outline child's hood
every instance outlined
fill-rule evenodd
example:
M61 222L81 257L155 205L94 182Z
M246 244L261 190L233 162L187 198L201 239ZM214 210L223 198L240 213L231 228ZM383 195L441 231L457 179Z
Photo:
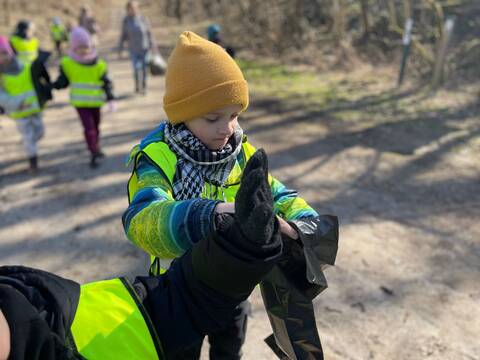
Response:
M155 142L164 141L164 131L166 124L166 120L158 126L144 137L139 144L135 145L130 152L127 158L126 163L127 167L137 155L150 144Z

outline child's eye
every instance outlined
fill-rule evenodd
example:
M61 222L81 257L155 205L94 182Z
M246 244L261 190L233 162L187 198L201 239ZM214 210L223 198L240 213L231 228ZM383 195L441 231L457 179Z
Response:
M207 120L209 122L213 123L219 120L219 117L214 118L210 118L206 117L205 120Z

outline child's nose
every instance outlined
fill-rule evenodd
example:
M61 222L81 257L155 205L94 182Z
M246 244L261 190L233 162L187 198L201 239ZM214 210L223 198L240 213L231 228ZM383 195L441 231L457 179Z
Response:
M222 136L228 136L232 134L233 132L233 125L230 123L232 122L229 122L220 127L219 132Z

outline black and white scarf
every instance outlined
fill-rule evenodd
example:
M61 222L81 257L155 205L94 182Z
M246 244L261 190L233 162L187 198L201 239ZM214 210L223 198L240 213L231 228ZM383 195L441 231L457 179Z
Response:
M226 145L221 149L217 151L210 150L196 137L191 132L184 124L174 125L166 124L164 134L166 143L170 146L171 150L177 155L177 162L175 175L173 181L173 186L174 198L177 200L183 200L201 197L203 188L207 182L211 185L222 188L235 164L237 156L241 150L242 144L243 130L238 126Z

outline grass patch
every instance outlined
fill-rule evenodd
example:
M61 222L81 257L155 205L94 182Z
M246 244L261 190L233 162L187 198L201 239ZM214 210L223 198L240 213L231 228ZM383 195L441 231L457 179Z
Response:
M449 92L441 93L436 96L432 96L423 89L419 89L411 91L407 88L396 88L396 76L387 69L378 69L367 67L355 69L351 71L336 71L316 72L312 70L302 70L261 60L237 60L247 80L252 94L273 98L280 99L287 109L291 104L293 108L302 108L305 112L314 114L320 111L330 118L365 127L383 123L392 123L416 118L420 119L446 116L452 112L452 107L462 106L463 101L459 102L457 98L452 99ZM417 121L416 127L423 126L436 129L437 123L430 121L424 123Z
M282 65L275 64L258 61L242 60L238 60L238 64L242 70L252 92L287 100L309 103L323 104L330 103L343 99L346 94L339 86L323 80L315 72L294 70Z

